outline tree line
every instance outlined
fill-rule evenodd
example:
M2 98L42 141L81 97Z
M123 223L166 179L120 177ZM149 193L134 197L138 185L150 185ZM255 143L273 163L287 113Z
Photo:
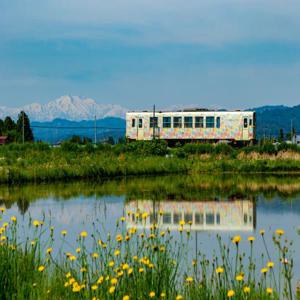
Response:
M15 142L19 143L23 142L23 132L24 134L24 142L30 142L34 141L34 138L30 123L29 117L27 115L24 111L21 111L18 116L16 123L11 117L7 116L4 120L0 119L0 136L7 136L8 142Z

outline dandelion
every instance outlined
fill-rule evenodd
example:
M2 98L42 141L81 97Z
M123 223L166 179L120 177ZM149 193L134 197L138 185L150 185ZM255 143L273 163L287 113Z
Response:
M165 236L165 231L163 231L159 234L163 237Z
M263 229L258 232L263 236L265 233L265 229L264 231Z
M124 297L123 295L123 300L129 300L131 298L127 295L125 295Z
M115 286L111 286L109 289L109 293L111 294L115 292Z
M267 263L267 267L269 268L273 268L274 266L274 262L270 261Z
M76 256L72 255L69 257L70 261L75 261L77 259Z
M62 230L61 233L63 236L66 236L67 232L66 230Z
M182 300L183 298L183 296L181 295L177 295L176 298L176 300Z
M41 224L40 223L38 220L34 220L33 223L34 226L37 227Z
M122 242L123 237L121 236L123 235L119 234L116 236L116 241L118 242Z
M102 276L101 275L97 281L97 284L101 284L104 280L104 277Z
M87 232L86 231L82 231L80 234L81 237L83 238L87 237Z
M184 220L180 220L179 224L181 225L179 226L184 226L185 225L185 221Z
M246 286L243 288L244 293L250 293L250 287Z
M143 273L144 272L144 268L139 268L139 273Z
M155 292L153 291L152 290L149 294L150 299L151 298L154 298L155 296Z
M94 291L98 289L98 286L96 285L92 285L91 288L93 291Z
M271 295L273 293L273 289L269 287L266 289L267 294Z
M114 255L115 256L119 256L120 255L120 251L119 250L115 250Z
M81 273L87 272L87 269L84 267L83 266L80 270Z
M284 230L282 229L277 229L276 232L277 235L280 236L284 235Z
M227 293L228 298L230 298L234 296L235 294L234 290L229 290Z
M221 267L217 267L219 268L216 268L216 273L219 274L223 273L224 271L225 270Z
M108 267L112 267L116 264L115 263L114 261L110 261L108 265L110 266Z
M186 280L187 283L189 283L193 282L193 278L191 277L187 277Z
M251 244L254 240L255 242L255 237L253 236L249 236L248 239L248 240Z
M121 222L125 222L125 217L121 217L120 220Z
M164 292L162 292L160 296L161 298L165 298L166 297L166 293Z
M239 275L237 275L236 278L237 281L242 281L243 279L243 275L241 274Z
M47 254L51 254L53 250L52 248L48 248L46 251Z
M11 219L12 222L16 223L17 219L15 216L12 216Z
M0 207L0 212L4 213L5 212L5 208L4 207Z
M94 253L93 252L92 257L96 259L97 257L98 259L99 255L98 253Z
M122 268L123 270L127 270L129 267L129 265L125 263L126 264L123 264Z
M118 281L118 279L116 278L112 278L111 281L111 285L116 285Z
M38 271L41 272L43 272L45 270L45 266L42 265L38 267Z
M261 271L262 274L266 274L268 272L268 268L262 268Z
M75 253L80 253L81 249L79 248L78 247L75 251L77 252Z
M72 291L75 292L80 292L81 287L76 283L74 283Z
M71 273L69 272L66 274L66 278L70 278L71 277Z
M238 236L234 236L232 239L232 243L234 243L234 244L238 245L241 240L241 236L237 235Z
M147 218L149 214L146 212L145 211L142 215L142 218L145 219Z

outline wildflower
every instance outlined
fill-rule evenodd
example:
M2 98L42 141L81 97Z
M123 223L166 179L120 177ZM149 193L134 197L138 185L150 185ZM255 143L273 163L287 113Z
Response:
M242 281L243 280L243 276L244 275L240 274L236 276L236 280L238 281Z
M33 285L31 286L36 287L37 285L37 283L33 283Z
M72 291L75 292L80 292L80 288L81 290L80 286L76 283L75 284L74 282Z
M12 216L11 219L11 221L15 223L17 220L18 219L14 216Z
M182 300L183 298L183 296L181 295L177 295L176 298L176 300Z
M68 287L69 285L68 281L67 283L66 281L64 284L64 287Z
M94 258L98 258L99 256L99 254L97 253L93 253L92 256Z
M263 229L258 232L263 236L265 233L265 229L264 231Z
M159 234L163 237L165 236L165 232L163 231Z
M70 278L71 277L71 273L69 272L66 274L66 278Z
M190 283L193 282L193 278L191 277L187 277L186 280L186 282Z
M184 226L185 225L185 221L184 220L180 220L179 224L181 225L179 226Z
M126 294L123 298L123 300L129 300L131 298L127 295Z
M148 213L146 212L145 211L142 215L142 218L145 219L148 217Z
M235 294L234 290L229 290L227 294L228 298L230 298L234 296Z
M274 266L274 262L269 261L267 264L268 269L269 268L273 268Z
M111 286L109 289L109 293L111 294L114 293L115 289L115 286Z
M114 255L116 256L120 255L120 251L119 250L115 250Z
M162 292L160 296L162 297L160 298L165 298L166 297L166 293L164 292Z
M5 212L5 208L4 207L0 207L0 212L4 213Z
M137 260L138 258L139 257L135 255L134 257L133 255L133 260Z
M133 269L131 267L130 270L129 268L127 272L129 276L131 274L133 273Z
M31 245L33 246L37 243L35 241L31 241Z
M72 261L75 261L77 259L76 256L72 255L68 258Z
M123 235L119 234L116 236L116 241L118 242L122 242L123 237L121 236Z
M114 261L110 261L109 263L109 267L113 267L115 264L115 262Z
M122 271L121 271L117 273L118 278L119 277L123 276L124 272Z
M84 267L83 266L80 270L81 273L83 273L87 271L88 270Z
M129 241L130 240L130 236L128 235L126 235L125 238L126 241Z
M43 272L45 270L45 266L42 265L38 267L38 271L41 272Z
M125 220L125 217L121 217L120 220L122 222L126 221Z
M122 268L123 270L127 270L129 267L129 265L125 263L126 264L123 264Z
M249 236L248 238L248 242L249 240L251 244L255 239L255 237L253 236Z
M47 254L51 254L53 250L52 248L48 248L46 251Z
M81 237L83 238L87 237L87 232L86 231L82 231L80 234Z
M144 268L139 268L139 273L143 273L144 272Z
M154 298L155 296L155 292L153 291L152 290L149 294L150 299L151 298Z
M241 236L237 235L238 236L234 236L232 239L232 242L237 245L238 245L241 240Z
M246 293L250 293L250 288L251 287L245 286L243 290L245 294Z
M67 233L67 231L66 230L62 230L61 233L64 237Z
M4 241L8 238L6 236L1 236L0 241Z
M111 280L111 284L114 285L116 285L118 281L117 278L112 278Z
M273 289L269 287L266 289L267 294L271 295L273 293Z
M95 291L96 289L97 291L98 287L97 285L93 285L92 284L91 289Z
M224 271L225 270L221 267L217 267L219 268L216 268L216 273L219 274L223 273Z
M77 252L75 253L80 253L81 249L79 248L78 247L75 251Z
M276 234L280 236L284 235L284 230L282 229L277 229L276 232Z
M40 223L38 220L34 220L33 223L34 226L37 227L41 224Z
M262 268L261 271L262 274L266 274L268 272L268 268Z
M101 275L97 281L97 284L101 284L104 280L104 277L102 276Z

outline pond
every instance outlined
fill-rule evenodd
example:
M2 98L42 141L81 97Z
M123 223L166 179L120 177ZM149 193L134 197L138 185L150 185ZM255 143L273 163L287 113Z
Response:
M284 229L286 237L293 242L292 248L294 252L294 275L293 286L300 277L300 178L296 176L249 176L235 175L211 176L207 175L185 176L148 177L89 183L83 182L47 184L48 185L4 186L0 187L0 206L6 207L7 213L3 220L14 214L18 219L18 223L28 223L29 218L36 219L41 219L43 214L47 217L51 215L51 221L55 229L54 233L59 237L61 230L67 230L68 247L76 247L76 238L83 229L91 233L97 224L101 224L101 230L106 234L115 232L116 220L126 215L126 226L149 227L155 222L162 228L174 230L175 235L179 236L178 229L180 220L191 221L191 239L188 249L188 260L192 260L199 250L208 256L218 249L217 234L226 242L233 236L237 234L241 235L243 242L240 246L247 252L247 236L256 236L255 251L258 261L264 246L259 231L264 228L267 244L271 242L272 234L279 228ZM149 212L146 224L136 224L134 212ZM275 258L276 254L271 251L270 255ZM24 233L26 237L26 226L24 226ZM128 211L132 212L129 217Z

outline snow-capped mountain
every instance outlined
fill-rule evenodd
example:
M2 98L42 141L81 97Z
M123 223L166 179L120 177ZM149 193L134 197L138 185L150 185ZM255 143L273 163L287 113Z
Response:
M22 107L14 108L0 106L0 118L4 118L7 116L11 116L15 120L22 109L29 115L30 120L35 121L51 121L58 118L77 121L80 120L86 120L93 119L96 115L97 119L108 117L120 117L124 119L127 109L119 105L109 104L98 104L94 99L88 98L84 98L77 96L73 96L65 95L44 105L37 103L33 103Z

